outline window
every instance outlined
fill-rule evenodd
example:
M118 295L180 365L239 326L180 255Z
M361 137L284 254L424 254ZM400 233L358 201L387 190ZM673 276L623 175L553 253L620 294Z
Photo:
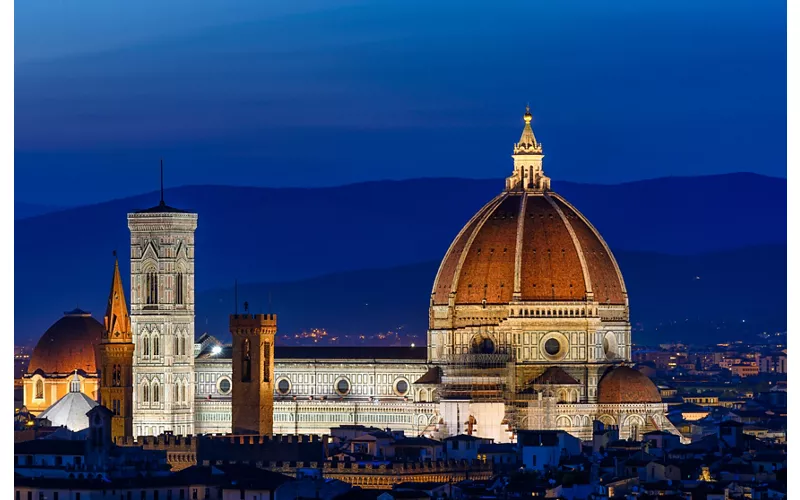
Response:
M112 403L112 410L114 415L117 416L121 414L121 404L120 400L113 400Z
M158 500L159 498L159 492L158 490L154 490L153 493L153 500Z
M554 356L558 354L560 350L560 344L557 339L553 338L549 338L545 343L545 350L548 355Z
M221 394L229 394L231 390L231 381L227 377L223 377L219 382L219 384L218 389Z
M205 490L204 495L204 499L210 499L211 497L210 488L206 487Z
M147 272L145 276L146 294L146 305L154 305L158 304L158 276L156 272L152 269Z
M179 272L176 276L176 290L175 303L179 305L184 304L184 274Z
M158 383L156 381L153 386L153 398L152 398L154 403L158 403L160 399L160 388Z
M146 403L149 403L149 386L145 383L146 384L142 386L142 401Z
M195 487L192 492L192 500L197 500L198 498L198 491Z
M344 378L340 378L335 385L335 389L338 394L342 396L347 395L350 391L350 384L348 380Z
M174 344L173 355L178 355L179 345L179 343L177 335L174 338Z
M159 337L158 335L154 335L152 340L153 342L153 355L155 356L159 356Z
M395 386L395 390L397 394L401 396L405 396L408 392L409 388L409 385L407 381L403 379L401 379L396 382Z
M174 399L173 397L174 402L178 402L179 400L179 384L177 383L175 383L174 394Z
M115 364L112 369L112 386L116 387L121 386L121 365Z
M59 492L55 491L54 493L53 491L53 500L59 500Z
M251 379L251 363L250 340L245 338L242 345L242 357L241 361L242 365L242 373L241 382L249 382Z
M44 399L44 385L42 380L37 380L35 386L35 398L38 399Z
M38 494L39 500L45 500L44 493L45 492L39 492L39 496Z

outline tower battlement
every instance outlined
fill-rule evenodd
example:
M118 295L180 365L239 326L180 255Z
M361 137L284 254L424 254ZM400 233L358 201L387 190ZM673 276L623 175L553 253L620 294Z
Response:
M236 330L259 328L277 329L277 314L231 314L229 320L231 333L237 333Z

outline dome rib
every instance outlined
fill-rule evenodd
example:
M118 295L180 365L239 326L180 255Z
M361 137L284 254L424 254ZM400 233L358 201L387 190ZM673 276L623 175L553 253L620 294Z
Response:
M480 227L476 228L470 241L463 254L463 260L455 279L456 302L464 304L480 304L484 301L492 304L509 303L513 299L514 265L516 250L516 233L520 204L517 195L508 193L484 218Z
M500 203L508 194L504 192L498 195L481 208L463 228L451 245L441 264L434 283L433 296L433 304L438 305L448 305L451 293L455 292L465 256L469 249L472 242L488 217L494 210L498 203Z
M546 198L560 216L572 239L583 273L585 290L585 297L588 298L591 293L593 297L593 291L591 277L582 248L574 229L564 213L551 196L546 196Z
M623 305L628 306L627 293L621 271L610 249L598 231L588 220L585 216L561 196L553 193L553 200L564 210L570 214L565 216L572 220L571 225L581 245L590 275L593 288L593 297L595 301L602 304Z

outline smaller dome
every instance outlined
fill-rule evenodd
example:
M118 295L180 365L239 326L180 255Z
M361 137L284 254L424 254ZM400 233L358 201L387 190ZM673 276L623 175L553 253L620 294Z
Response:
M627 366L619 366L606 373L601 379L598 385L598 404L627 404L658 403L662 402L660 394L654 383L644 374Z
M85 429L89 427L89 418L87 414L90 410L99 404L90 398L85 394L79 391L72 390L51 406L39 415L38 418L49 420L52 426L57 427L63 426L72 431L76 432Z
M88 374L93 374L97 372L97 366L95 354L95 346L100 342L104 326L89 314L91 313L77 309L66 313L44 333L33 350L27 372L31 374L40 369L45 373L55 373L64 374L73 373L76 369Z

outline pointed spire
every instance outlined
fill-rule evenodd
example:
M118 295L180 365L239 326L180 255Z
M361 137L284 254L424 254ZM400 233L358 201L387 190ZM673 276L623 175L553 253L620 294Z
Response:
M526 106L526 111L524 115L525 126L524 127L519 142L514 145L514 154L542 154L542 145L536 141L531 125L532 117L529 106Z
M105 337L111 342L127 342L130 335L130 320L126 303L125 298L123 285L120 273L118 260L114 251L115 261L111 287L105 318L105 327L106 333Z

